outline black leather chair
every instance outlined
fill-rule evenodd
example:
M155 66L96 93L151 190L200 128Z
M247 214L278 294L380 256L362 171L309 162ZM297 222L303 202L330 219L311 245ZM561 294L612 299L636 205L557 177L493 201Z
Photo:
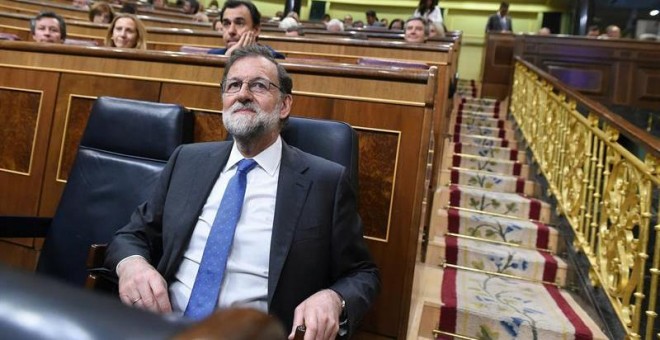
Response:
M117 299L76 288L45 276L37 276L13 270L0 266L0 320L1 338L6 339L154 339L170 339L190 326L181 322L169 321L161 316L125 306Z
M87 258L90 244L109 242L116 230L125 225L136 206L145 200L155 184L161 171L170 155L179 144L193 142L193 114L181 106L106 97L101 97L94 104L64 191L55 215L52 219L25 217L0 217L0 237L46 237L37 267L37 272L58 278L78 286L83 286L87 277Z
M352 184L357 196L359 185L358 177L359 163L359 146L357 133L349 124L338 121L327 120L296 117L290 117L288 122L281 134L284 141L288 144L296 147L306 152L340 164L346 167Z
M204 321L197 323L171 316L159 315L123 305L118 299L93 293L73 287L48 277L32 275L0 266L0 339L94 339L98 340L133 339L199 339L272 340L286 339L286 333L279 321L265 313L250 309L231 309L219 311Z

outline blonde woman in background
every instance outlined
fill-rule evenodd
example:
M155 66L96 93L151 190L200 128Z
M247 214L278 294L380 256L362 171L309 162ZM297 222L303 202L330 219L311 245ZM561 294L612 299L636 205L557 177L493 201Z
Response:
M147 39L145 26L138 18L131 14L121 13L116 15L109 27L105 41L105 46L111 47L132 48L147 50Z

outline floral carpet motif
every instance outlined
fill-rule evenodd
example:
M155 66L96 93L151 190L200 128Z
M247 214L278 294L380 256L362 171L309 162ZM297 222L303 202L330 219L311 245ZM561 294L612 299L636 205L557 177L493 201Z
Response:
M540 220L547 223L548 221L542 220L542 216L541 209L549 209L549 205L544 202L517 194L501 193L461 186L450 185L450 205L454 207L462 207L501 215L521 218L526 219Z
M516 219L510 219L467 211L461 211L451 208L441 212L446 212L446 232L501 242L510 243L530 248L547 249L556 251L557 230L542 223Z
M481 339L528 339L532 340L555 339L606 339L605 335L590 322L585 322L574 309L575 302L567 295L563 294L556 286L540 284L485 274L447 268L444 272L442 290L442 300L444 305L441 312L440 325L441 329L454 333L461 334Z
M470 155L452 155L452 166L458 168L495 173L517 176L521 175L522 165L520 162L507 160L503 160L486 157L482 157Z
M488 172L460 169L455 168L451 170L451 183L466 186L478 187L485 190L510 193L524 193L525 180L522 177L514 176L501 175Z

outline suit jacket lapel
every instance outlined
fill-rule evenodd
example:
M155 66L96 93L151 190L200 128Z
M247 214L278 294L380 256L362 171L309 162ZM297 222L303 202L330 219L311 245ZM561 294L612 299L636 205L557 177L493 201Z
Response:
M270 254L268 288L268 303L270 307L272 301L274 292L280 277L281 272L292 242L294 234L310 185L310 179L306 177L303 173L308 167L301 157L298 150L290 147L284 143L282 152L282 156L277 193Z

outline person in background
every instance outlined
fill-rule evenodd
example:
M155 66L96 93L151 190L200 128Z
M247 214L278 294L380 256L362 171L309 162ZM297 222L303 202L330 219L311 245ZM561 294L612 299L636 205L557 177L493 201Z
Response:
M348 14L344 16L344 22L343 20L344 26L345 28L349 28L353 27L353 17L349 14Z
M381 22L383 27L388 27L389 21L387 18L384 18L380 19L380 21Z
M404 26L404 22L403 20L399 18L394 18L390 23L388 29L391 30L403 30Z
M441 22L429 22L428 27L429 25L429 33L428 37L430 38L435 37L445 37L446 35L446 30L443 23Z
M105 46L111 47L130 48L145 50L147 49L147 41L146 30L142 22L134 15L125 13L121 13L116 15L108 30L105 41Z
M89 10L89 4L87 0L73 0L72 5L77 8L87 10Z
M367 27L384 27L384 26L379 20L375 11L373 10L367 10L365 13L367 23Z
M46 43L54 43L63 44L66 38L66 23L62 17L53 12L41 12L30 21L30 31L35 42Z
M588 31L586 36L592 38L596 38L600 36L601 34L600 29L598 25L591 25L590 27L589 25Z
M300 37L304 36L304 31L302 26L300 24L299 26L291 27L286 29L285 32L285 36L292 37Z
M326 27L328 31L333 32L343 32L344 30L344 24L338 19L333 19L329 21Z
M490 16L488 20L486 28L486 32L512 32L512 22L511 18L507 15L509 10L509 6L508 2L501 2L499 9L497 13Z
M328 14L324 14L322 20L323 23L327 25L328 22L332 19L330 15Z
M438 22L442 23L443 21L442 13L438 5L439 0L420 0L418 6L413 15L413 17L421 17L431 24L432 23Z
M359 20L353 22L353 28L364 28L365 26L363 21Z
M538 32L537 34L539 35L543 35L545 36L550 35L552 34L550 29L547 27L542 27Z
M90 22L97 23L111 23L114 18L114 10L109 4L105 2L100 1L94 3L90 9L88 14Z
M196 13L195 13L192 18L193 22L199 22L206 23L210 21L209 17L208 17L204 11L200 11Z
M245 46L256 44L261 27L260 25L261 15L257 8L251 1L241 0L227 0L220 11L220 20L222 24L222 31L225 48L210 49L207 54L222 55L230 56L234 50ZM268 47L275 58L284 59L284 55Z
M211 0L213 1L209 2L208 9L212 11L218 11L219 9L219 4L217 0Z
M404 41L411 43L424 43L427 39L429 35L429 30L427 22L423 18L419 17L414 17L407 20L405 24L404 37Z
M220 17L213 19L211 27L213 28L211 29L221 34L223 33L223 28L222 23Z
M298 13L294 11L290 11L286 16L286 17L290 17L295 19L299 24L300 22L300 21Z
M621 31L619 27L615 25L610 25L606 27L606 32L604 38L613 39L617 39L621 38Z
M294 18L290 17L285 18L279 22L278 27L286 32L287 31L291 28L296 28L300 26L300 25Z
M200 7L199 1L195 0L185 0L183 3L182 9L181 9L184 14L195 14L199 11Z

